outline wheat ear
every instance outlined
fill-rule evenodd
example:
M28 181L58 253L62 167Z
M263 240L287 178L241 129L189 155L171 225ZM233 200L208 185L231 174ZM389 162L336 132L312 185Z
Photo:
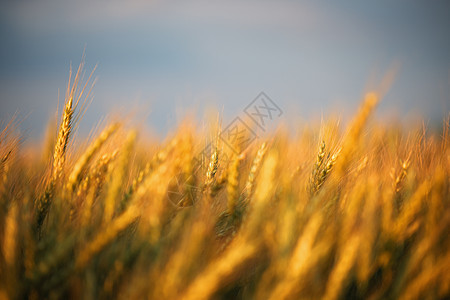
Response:
M129 161L129 157L132 151L134 144L137 135L135 131L131 131L128 135L125 142L125 146L123 150L119 155L116 168L109 187L107 196L105 200L104 207L103 222L106 223L110 221L113 217L116 208L117 200L121 198L119 197L123 184L123 182L125 179L127 168Z
M66 103L54 151L53 160L53 167L52 176L44 191L44 195L38 200L37 207L37 224L36 228L38 233L48 212L56 183L61 174L65 161L66 150L72 128L72 120L74 112L73 105L73 95L70 95Z
M212 154L211 156L210 163L209 163L206 175L205 186L208 187L213 183L217 170L218 170L219 160L218 148L216 146L215 149Z
M345 138L340 155L340 157L336 164L336 169L335 173L338 178L342 177L347 170L349 162L351 161L351 157L357 148L357 145L362 131L368 119L372 113L379 101L378 95L374 93L368 93L365 97L364 101L358 113L350 126L350 130Z
M118 129L119 125L118 123L114 123L108 127L104 130L102 132L99 136L88 148L83 154L77 162L74 168L69 177L67 188L72 193L76 185L81 181L82 173L86 168L92 158L96 153L114 132Z
M227 199L228 199L227 203L228 213L232 216L235 212L238 197L239 181L239 170L240 162L243 158L239 156L240 157L236 157L232 163L229 168L227 179Z
M248 177L247 181L246 181L244 193L245 193L247 199L251 197L252 194L255 181L258 174L264 157L267 149L267 143L263 142L258 150L256 155L252 163L252 164Z

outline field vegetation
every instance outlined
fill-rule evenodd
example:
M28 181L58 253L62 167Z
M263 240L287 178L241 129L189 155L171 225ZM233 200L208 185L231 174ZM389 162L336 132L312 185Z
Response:
M442 299L450 297L450 150L449 119L444 120L441 132L429 132L422 125L408 129L378 121L372 116L380 97L376 92L364 96L358 112L344 129L333 119L323 121L321 125L301 128L292 136L281 130L242 149L238 143L231 149L219 139L220 126L216 125L202 133L187 120L163 142L151 142L122 120L111 121L85 141L74 142L73 135L86 108L85 101L90 85L82 82L81 67L69 82L58 125L50 126L47 137L40 147L26 148L17 130L18 120L6 121L0 136L0 299L78 298L91 299ZM209 153L202 152L209 142Z

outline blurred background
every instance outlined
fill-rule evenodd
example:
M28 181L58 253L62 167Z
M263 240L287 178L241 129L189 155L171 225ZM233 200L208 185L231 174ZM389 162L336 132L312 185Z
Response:
M83 120L81 128L90 128L112 111L138 111L145 115L145 122L162 136L175 126L185 113L193 109L201 113L206 106L217 107L223 114L225 120L242 115L242 111L262 90L285 111L283 118L289 123L334 114L348 116L355 112L364 92L381 81L384 75L396 68L396 76L378 111L378 115L398 115L400 119L421 114L428 124L439 124L450 108L450 1L408 1L404 0L358 1L236 1L115 1L71 1L49 0L31 1L0 1L0 120L7 121L16 111L23 120L21 127L31 137L41 138L49 119L53 117L58 101L58 90L63 100L70 64L76 69L85 50L87 72L98 64L95 74L98 80L93 92L94 99Z

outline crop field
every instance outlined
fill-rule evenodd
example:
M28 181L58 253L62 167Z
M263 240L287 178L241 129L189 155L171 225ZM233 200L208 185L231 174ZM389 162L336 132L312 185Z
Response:
M346 127L333 119L325 120L318 126L304 126L292 134L280 129L245 146L245 136L226 144L220 136L221 126L218 122L203 131L187 120L161 142L154 142L131 126L126 119L107 122L85 140L74 139L74 134L87 106L84 100L89 93L89 85L81 81L81 67L69 82L57 123L49 127L47 136L38 147L25 147L17 128L19 120L4 120L0 138L0 299L113 299L448 299L450 295L450 150L449 119L443 120L442 130L431 131L419 124L411 129L378 120L373 115L381 96L373 92L364 95L358 110Z

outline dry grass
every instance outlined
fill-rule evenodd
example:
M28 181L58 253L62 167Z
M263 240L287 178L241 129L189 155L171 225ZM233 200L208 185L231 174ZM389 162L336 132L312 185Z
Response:
M49 138L53 143L53 156L48 155L48 142L31 157L20 145L13 121L6 126L0 137L0 299L34 298L139 299L398 299L442 299L450 297L450 165L449 120L444 121L443 133L408 132L369 120L379 99L375 93L368 94L354 120L343 134L329 123L291 139L281 132L268 141L257 142L226 160L223 154L232 153L215 137L209 158L195 159L205 146L204 137L185 124L163 143L147 145L135 132L113 122L85 149L72 147L70 141L79 108L73 103L79 82L79 71L74 84L69 86L58 136ZM52 157L52 162L42 163L40 157Z

